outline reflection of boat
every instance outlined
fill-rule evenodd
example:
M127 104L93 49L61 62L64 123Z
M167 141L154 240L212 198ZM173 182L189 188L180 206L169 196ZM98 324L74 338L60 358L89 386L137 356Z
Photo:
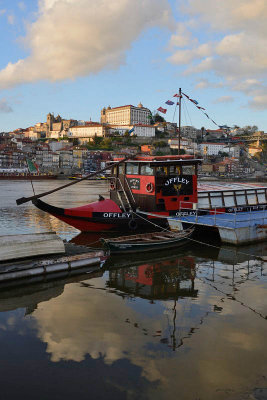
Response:
M163 250L179 246L184 244L191 235L194 229L190 229L178 232L172 232L166 231L149 233L141 234L134 235L122 236L115 238L108 239L106 238L102 238L102 242L107 246L111 254L116 253L131 253L153 251Z
M134 260L130 263L125 260L127 266L123 266L123 261L119 262L113 260L113 264L108 263L103 266L109 267L109 276L108 287L114 288L122 292L132 294L139 297L155 300L160 299L178 299L178 297L197 297L198 291L194 288L195 270L195 264L194 257L179 255L167 256L167 254L163 257L159 257L144 261L138 261Z

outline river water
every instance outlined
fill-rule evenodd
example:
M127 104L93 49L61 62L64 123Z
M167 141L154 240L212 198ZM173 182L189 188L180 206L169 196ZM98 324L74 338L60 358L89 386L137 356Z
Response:
M147 399L159 400L175 398L180 400L220 400L267 399L267 266L262 259L256 259L256 255L263 257L267 255L267 243L240 248L226 247L211 247L193 243L177 252L168 252L109 260L101 272L62 279L11 289L0 289L0 399L7 400L20 398L31 399L114 399L118 400ZM77 243L91 243L97 240L96 235L85 235L37 209L29 203L17 207L15 201L19 197L32 195L31 182L13 181L0 181L0 235L40 232L54 230L64 239ZM68 207L86 204L97 199L99 194L105 195L107 191L106 182L83 182L46 197L45 201L57 206ZM61 185L58 181L33 182L36 194Z

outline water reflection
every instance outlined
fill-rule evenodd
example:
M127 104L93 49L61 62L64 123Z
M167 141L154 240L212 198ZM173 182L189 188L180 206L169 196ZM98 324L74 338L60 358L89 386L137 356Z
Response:
M79 276L51 276L47 280L30 285L5 289L1 285L0 296L0 373L2 396L11 399L21 396L29 398L40 396L70 399L74 398L143 399L161 400L178 396L181 400L240 400L259 397L267 386L266 380L267 348L265 335L267 308L266 283L267 267L263 260L267 253L266 243L237 249L224 246L219 248L192 243L189 247L176 251L109 259L101 271L93 275L85 271ZM2 232L21 230L55 229L74 243L96 246L100 235L77 235L77 231L60 222L58 226L45 214L29 205L14 209L9 199L19 197L13 194L4 195L0 211L0 220ZM78 200L76 191L72 191L67 199L62 196L51 200L52 204L60 206L67 201L72 207L75 199L85 204L88 197L98 196L99 187L92 189L84 185L80 190ZM262 256L258 260L254 255Z
M238 263L233 266L223 261L228 250L212 252L211 257L203 259L203 248L195 249L186 253L167 254L163 252L142 259L135 257L130 260L121 258L109 260L98 275L88 275L40 284L26 288L14 289L1 295L2 312L24 307L26 316L16 312L3 323L1 328L14 333L15 328L27 337L33 330L40 343L45 343L50 362L61 368L62 363L73 362L86 366L89 362L91 366L101 364L101 373L105 380L111 374L109 366L113 368L111 387L117 386L131 398L145 398L162 399L179 393L182 399L244 399L264 383L263 377L266 364L266 342L264 332L266 321L263 317L266 309L266 288L263 284L266 279L266 265L243 254ZM127 377L134 369L138 371L134 383L141 382L142 391L127 379L121 381L119 364L124 366ZM43 352L41 346L38 351ZM256 364L257 368L250 367Z

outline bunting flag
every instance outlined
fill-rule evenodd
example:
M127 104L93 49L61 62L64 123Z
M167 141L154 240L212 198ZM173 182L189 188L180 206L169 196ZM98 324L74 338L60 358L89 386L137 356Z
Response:
M190 100L190 97L184 93L183 94L184 96Z
M169 100L164 103L168 105L173 105L174 103L175 102Z
M176 97L181 98L183 96L179 94L174 94L173 97Z
M167 111L168 110L161 107L160 107L156 110L162 113L166 114Z
M199 110L209 119L217 126L219 127L219 126L215 121L211 119L207 113L206 113L202 111L206 109L198 105L198 102L196 100L192 99L187 95L184 93L182 93L183 95L184 96L193 103L194 103Z

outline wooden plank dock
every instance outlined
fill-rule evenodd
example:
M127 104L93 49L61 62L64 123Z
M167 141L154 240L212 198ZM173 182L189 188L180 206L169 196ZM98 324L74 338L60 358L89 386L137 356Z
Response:
M77 246L72 244L64 243L60 238L56 238L56 244L51 245L51 237L55 237L46 233L42 238L41 242L45 243L43 250L31 251L32 247L40 245L40 239L36 240L31 243L27 241L33 238L35 235L19 235L20 238L12 243L11 235L2 239L2 248L0 245L0 285L4 282L18 280L40 276L45 276L58 273L65 271L68 272L86 268L96 266L95 270L100 269L102 261L105 257L105 252L101 249L91 249L85 246ZM28 253L22 248L22 243L26 240L29 245L24 247L30 250ZM12 250L6 249L3 243L10 243ZM44 252L44 249L48 249L47 253ZM46 243L45 236L49 243ZM10 258L7 258L9 254Z

